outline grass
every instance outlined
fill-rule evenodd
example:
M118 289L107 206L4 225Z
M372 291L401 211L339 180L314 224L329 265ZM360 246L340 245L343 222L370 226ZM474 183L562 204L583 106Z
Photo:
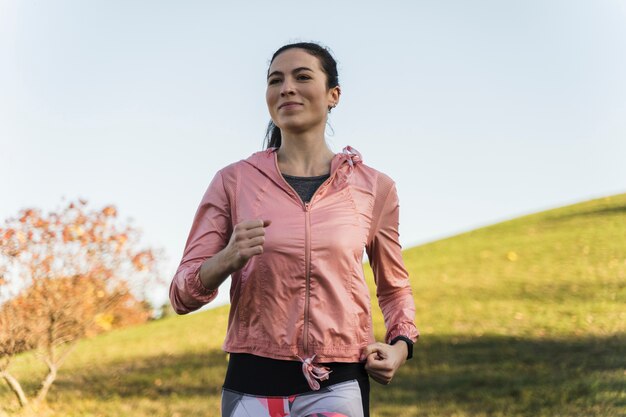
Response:
M380 417L403 416L626 416L626 223L626 193L526 216L407 250L403 255L411 276L417 310L416 321L423 335L415 348L415 358L406 363L389 387L372 384L372 415ZM109 417L128 416L149 417L218 416L220 389L228 358L220 349L226 327L228 307L182 317L173 317L133 328L123 329L81 342L62 370L49 395L47 415L69 417ZM44 369L30 354L19 357L11 368L32 393ZM17 405L5 385L0 384L0 406L14 410ZM379 312L374 316L378 339L385 333ZM371 283L371 271L365 270Z

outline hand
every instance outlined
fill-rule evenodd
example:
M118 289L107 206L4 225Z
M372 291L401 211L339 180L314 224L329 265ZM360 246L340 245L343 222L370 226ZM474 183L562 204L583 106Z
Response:
M265 241L265 233L264 228L271 224L270 220L255 219L257 220L251 220L243 221L234 226L233 232L226 248L227 258L233 272L242 268L252 256L258 255L263 253L263 245Z
M408 349L406 342L400 340L393 345L378 342L367 346L361 357L362 360L366 360L365 368L372 379L381 384L386 385L390 383L396 371L406 360Z

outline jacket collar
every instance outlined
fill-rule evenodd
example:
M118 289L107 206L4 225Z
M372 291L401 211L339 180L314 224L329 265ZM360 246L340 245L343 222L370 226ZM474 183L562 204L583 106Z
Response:
M289 187L279 171L276 152L279 148L270 148L255 153L243 161L248 163L256 168L275 183L289 193ZM331 168L330 172L331 178L336 174L340 182L347 181L355 167L362 162L362 156L358 151L350 146L345 146L341 153L336 153L331 162Z

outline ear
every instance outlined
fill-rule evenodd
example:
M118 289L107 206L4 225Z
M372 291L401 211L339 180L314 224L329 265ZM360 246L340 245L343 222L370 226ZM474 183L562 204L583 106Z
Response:
M341 87L337 86L330 89L329 92L328 98L329 102L329 107L335 107L339 102L340 97L341 93Z

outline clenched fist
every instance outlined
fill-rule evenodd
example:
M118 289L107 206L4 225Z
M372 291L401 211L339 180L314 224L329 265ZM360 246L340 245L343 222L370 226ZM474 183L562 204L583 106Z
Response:
M225 248L212 257L205 260L201 266L199 273L199 277L202 284L205 288L212 290L216 290L223 281L231 274L242 268L251 257L263 253L263 246L265 239L265 233L264 228L270 225L271 221L258 219L259 220L249 220L243 221L234 226L232 234L228 243Z
M254 220L246 220L236 224L228 244L225 249L229 263L233 272L242 268L251 257L263 253L263 245L265 241L265 232L264 228L270 225L272 221L258 219Z

